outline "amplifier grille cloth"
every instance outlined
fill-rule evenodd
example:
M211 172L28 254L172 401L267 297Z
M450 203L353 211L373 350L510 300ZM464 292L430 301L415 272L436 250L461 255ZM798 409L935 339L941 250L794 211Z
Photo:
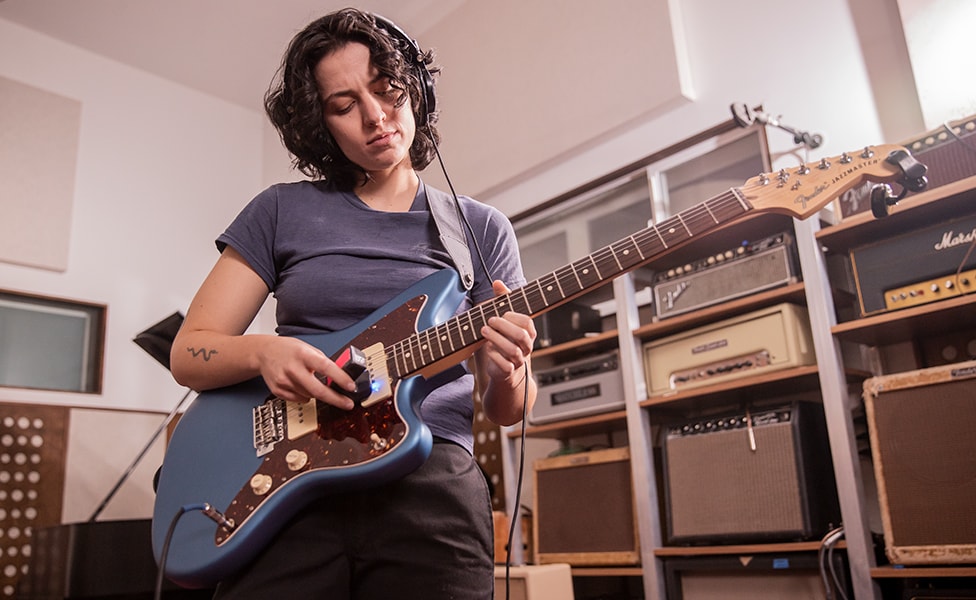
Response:
M537 509L534 516L538 521L539 551L549 553L600 552L632 551L635 547L633 505L630 483L630 461L614 461L556 469L537 471Z
M976 542L976 439L976 406L974 386L951 382L928 386L922 398L918 389L887 390L875 403L875 421L877 441L882 459L881 465L895 544L901 546L933 544L971 544Z
M673 535L688 536L705 536L717 533L754 533L787 531L802 529L804 522L796 461L794 457L793 430L789 422L754 428L757 451L750 450L747 429L740 429L671 438L667 439L669 492Z

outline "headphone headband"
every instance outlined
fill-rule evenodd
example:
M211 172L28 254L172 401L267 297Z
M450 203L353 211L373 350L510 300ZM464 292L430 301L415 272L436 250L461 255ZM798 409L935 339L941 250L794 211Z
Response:
M422 88L422 99L423 105L418 126L425 126L430 122L430 118L436 107L436 101L433 77L424 61L423 53L418 43L404 32L401 28L388 19L374 13L373 17L378 25L399 42L401 47L408 62L413 65Z

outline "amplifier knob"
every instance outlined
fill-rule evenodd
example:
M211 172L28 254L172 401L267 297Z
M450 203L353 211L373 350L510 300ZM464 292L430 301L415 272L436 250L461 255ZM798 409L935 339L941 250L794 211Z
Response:
M716 260L717 259L713 256L709 256L706 261L708 265L712 265L715 264Z
M951 279L946 281L944 285L946 289L950 289L950 290L954 288L954 283Z
M930 289L933 293L937 293L940 291L940 287L938 283L934 283L930 285ZM951 285L948 281L946 285L947 289L951 289Z
M684 267L685 272L688 273L692 272L693 268L691 264L686 264Z
M731 250L728 250L724 253L725 257L725 258L730 259L734 256Z

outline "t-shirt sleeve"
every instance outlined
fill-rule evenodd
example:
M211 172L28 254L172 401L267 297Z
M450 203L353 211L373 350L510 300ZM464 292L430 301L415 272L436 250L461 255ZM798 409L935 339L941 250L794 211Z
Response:
M494 294L491 288L491 280L502 280L508 288L514 290L522 287L526 283L522 268L517 239L512 225L508 218L496 208L484 205L486 212L482 239L478 240L490 273L490 280L478 284L473 291L473 299L476 304L492 298ZM476 255L474 258L476 271L482 270Z
M228 246L234 247L267 285L269 290L273 290L276 284L275 251L275 233L277 224L278 198L274 188L269 188L250 201L215 242L220 253Z

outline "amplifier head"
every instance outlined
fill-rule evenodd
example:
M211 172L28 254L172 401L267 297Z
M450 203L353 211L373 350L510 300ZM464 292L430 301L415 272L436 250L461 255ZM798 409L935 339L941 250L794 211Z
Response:
M655 316L659 319L672 317L747 295L798 281L800 276L793 237L786 231L758 241L746 243L657 273L653 287Z
M537 424L624 408L623 380L620 372L618 351L589 357L547 369L536 370L536 378L539 388L538 397L530 416L530 422Z

